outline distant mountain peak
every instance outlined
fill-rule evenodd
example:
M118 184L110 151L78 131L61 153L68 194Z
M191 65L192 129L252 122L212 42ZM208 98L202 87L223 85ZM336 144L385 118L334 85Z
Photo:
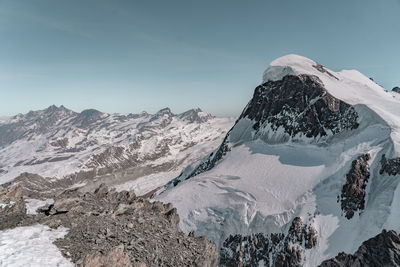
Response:
M172 114L172 112L170 108L168 107L166 107L161 109L155 114Z
M212 115L204 112L198 107L191 109L180 114L178 114L178 116L180 119L188 121L193 123L194 122L202 123L205 122L210 119L215 118Z
M82 126L86 126L95 122L99 120L99 119L105 114L95 109L87 109L85 110L84 110L80 113L77 116L74 121L74 124L78 124Z

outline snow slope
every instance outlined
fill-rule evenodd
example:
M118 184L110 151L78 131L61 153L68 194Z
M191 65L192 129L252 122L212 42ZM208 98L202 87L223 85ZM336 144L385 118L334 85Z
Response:
M52 267L56 266L61 267L72 267L74 264L62 256L60 252L56 246L51 243L57 239L62 237L67 234L67 229L61 227L55 230L51 230L48 226L40 225L33 225L35 226L19 227L7 230L0 231L0 266L25 267L25 266L38 267Z
M354 253L361 243L386 229L400 230L400 218L398 201L400 194L400 175L391 176L385 173L380 173L381 166L380 162L383 154L390 158L398 157L400 152L400 100L360 73L353 70L334 72L311 60L297 55L288 55L273 61L263 75L263 84L269 81L278 81L289 75L310 75L318 77L322 82L327 92L342 101L353 106L357 113L359 126L355 129L341 132L322 142L310 142L304 137L277 143L268 140L285 140L277 137L284 134L282 128L275 130L268 128L267 139L260 140L253 127L254 122L245 117L240 119L228 135L225 144L228 148L226 153L212 168L193 176L181 176L182 183L161 193L156 199L166 202L171 202L176 207L181 218L180 227L185 232L196 231L196 235L205 235L220 248L228 236L237 234L246 235L261 233L286 233L293 219L298 216L317 231L318 243L314 248L304 250L305 266L316 266L326 259L335 256L340 252ZM369 153L370 178L366 187L365 210L359 210L351 220L344 217L339 201L340 196L353 160L365 153ZM264 123L262 127L270 127ZM196 166L187 168L193 170Z

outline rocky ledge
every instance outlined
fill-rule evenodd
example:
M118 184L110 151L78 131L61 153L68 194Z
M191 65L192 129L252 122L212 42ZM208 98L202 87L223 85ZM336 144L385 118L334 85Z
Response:
M364 242L353 255L344 253L343 252L334 258L323 262L320 266L323 267L365 267L396 266L400 266L400 236L393 230L389 231L383 230L380 234Z
M317 245L317 231L311 226L303 223L300 217L296 217L291 224L287 234L280 233L272 234L266 234L260 233L247 236L239 235L230 236L223 243L220 253L220 266L265 266L272 262L272 266L302 266L305 259L304 256L305 249L310 249Z
M9 190L0 190L0 219L0 229L37 224L37 223L47 225L52 228L65 227L69 229L68 234L53 243L58 246L65 257L69 258L78 266L216 266L218 262L218 257L215 247L204 237L195 238L193 234L188 236L178 230L179 217L175 208L170 204L164 204L160 202L152 202L142 197L136 197L133 191L126 191L118 192L110 190L102 184L94 193L82 193L74 189L65 191L54 197L54 203L37 209L38 214L32 215L26 213L25 202L20 189L16 186Z
M345 214L346 219L351 219L358 210L364 210L366 191L365 191L368 180L370 176L369 166L368 162L370 159L370 154L363 154L353 161L350 171L346 174L346 182L343 186L342 191L340 198L341 202L341 208Z
M385 155L383 155L381 161L381 165L380 174L384 174L385 173L391 176L399 175L400 173L400 158L387 159Z

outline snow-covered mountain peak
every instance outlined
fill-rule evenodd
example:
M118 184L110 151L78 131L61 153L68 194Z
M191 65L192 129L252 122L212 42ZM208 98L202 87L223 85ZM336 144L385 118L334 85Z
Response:
M309 74L313 72L313 65L317 65L317 63L305 57L293 54L289 54L276 59L272 61L267 69L263 75L263 83L270 81L274 81L281 80L284 76L289 75L294 75L296 76L302 74Z
M347 104L353 106L363 105L377 114L392 128L392 137L395 143L396 151L400 150L400 123L398 118L400 118L400 99L392 96L394 95L385 91L382 87L366 76L356 70L343 70L339 72L335 72L312 60L302 56L290 54L279 58L271 62L268 68L263 75L263 84L270 82L282 81L287 76L297 76L304 75L317 77L319 82L321 82L324 90L334 98Z
M369 78L354 70L333 71L309 59L294 54L274 60L264 74L264 82L255 88L253 96L237 121L216 150L197 164L190 166L178 177L169 183L165 190L156 199L173 203L182 219L179 227L186 232L195 231L197 235L205 235L220 248L220 266L237 266L239 262L245 266L263 266L266 262L273 266L317 266L324 260L342 251L354 253L362 242L378 234L384 229L393 229L399 232L400 166L400 100L395 92L388 92ZM296 231L307 240L291 238ZM279 245L273 243L277 236Z

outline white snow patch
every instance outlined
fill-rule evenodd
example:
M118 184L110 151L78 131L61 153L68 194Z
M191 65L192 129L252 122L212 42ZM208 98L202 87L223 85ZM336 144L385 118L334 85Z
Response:
M0 203L0 209L8 208L13 206L15 203L14 201L10 201L10 203Z
M47 266L52 267L56 266L64 267L75 266L72 262L62 256L61 252L58 249L53 243L56 239L61 238L67 234L68 229L61 227L55 230L51 230L48 226L40 225L33 225L35 226L19 227L4 231L0 231L0 266L4 266L23 267L27 266L36 267L43 267Z
M32 215L37 214L37 209L46 205L53 204L55 200L51 199L40 200L36 199L25 199L26 205L26 213Z

